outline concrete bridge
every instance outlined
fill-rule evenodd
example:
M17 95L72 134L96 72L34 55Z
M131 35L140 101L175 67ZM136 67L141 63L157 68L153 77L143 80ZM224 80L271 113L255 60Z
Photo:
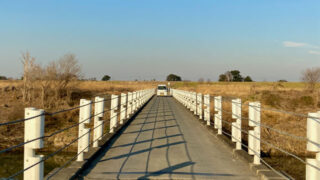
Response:
M248 144L243 144L241 119L244 118L241 113L241 99L232 99L232 117L236 121L232 123L224 121L222 117L222 96L213 97L213 102L210 101L211 96L198 93L172 89L170 93L173 96L155 96L155 89L149 89L119 95L112 95L108 98L97 97L93 100L82 99L79 106L71 109L50 113L34 108L26 108L25 118L11 122L0 124L1 126L21 122L25 122L25 142L1 151L0 153L6 152L18 147L24 146L24 169L7 178L12 180L23 174L25 180L60 179L246 179L292 179L288 175L274 169L261 158L260 145L260 129L263 124L260 123L260 112L261 106L259 102L249 103L249 125L254 129L248 131ZM44 134L44 128L45 116L66 112L79 108L79 123L51 134ZM78 127L78 138L56 151L46 156L36 155L35 151L44 147L43 141L47 138L74 127ZM78 153L62 166L55 169L44 177L44 162L48 159L67 148L74 143L78 143ZM308 120L308 139L308 151L318 152L318 139L314 135L320 125L316 122L320 117L319 113L309 113ZM306 159L306 179L318 179L320 169L316 159ZM230 133L224 130L223 123L229 123L232 128ZM214 107L214 118L210 117L212 103ZM87 127L89 123L93 124L92 128ZM107 106L106 102L111 102ZM110 117L105 119L106 115Z
M89 167L85 168L79 175L85 179L257 179L257 175L249 169L248 163L233 157L231 150L226 147L215 137L208 133L206 128L199 123L199 121L180 104L171 97L154 97L130 123L127 127L122 130L116 138L90 163ZM61 174L62 175L55 178L60 179L65 175Z

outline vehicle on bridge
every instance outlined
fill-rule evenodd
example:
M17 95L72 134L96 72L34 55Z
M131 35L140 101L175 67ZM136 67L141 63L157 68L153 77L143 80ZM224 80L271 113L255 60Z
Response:
M158 84L157 92L157 96L168 96L168 90L166 85L162 84L160 84L159 86Z

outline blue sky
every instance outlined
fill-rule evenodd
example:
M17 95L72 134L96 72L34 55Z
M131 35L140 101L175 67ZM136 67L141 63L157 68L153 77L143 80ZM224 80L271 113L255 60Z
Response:
M66 53L75 53L82 67L83 74L88 78L93 77L101 78L104 74L108 74L115 80L153 79L164 80L167 74L174 73L181 75L183 79L196 80L200 78L217 80L218 75L228 70L239 69L243 75L250 75L254 80L261 81L265 80L270 81L284 79L299 82L302 70L309 67L320 67L320 0L314 0L109 0L35 1L31 0L25 1L0 0L0 75L18 77L22 75L21 52L29 51L41 64L45 64L62 56Z

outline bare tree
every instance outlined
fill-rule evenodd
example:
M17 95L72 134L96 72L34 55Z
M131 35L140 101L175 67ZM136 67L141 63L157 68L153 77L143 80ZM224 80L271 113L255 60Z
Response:
M199 83L203 83L204 82L204 78L199 78L198 81Z
M56 73L56 78L57 78L55 82L56 82L55 89L56 87L56 95L58 98L60 97L62 92L66 90L67 92L67 88L69 84L73 81L78 79L79 77L81 72L81 68L78 64L78 62L74 54L67 54L65 55L56 62L58 63L52 63L52 69L55 65Z
M54 81L56 75L55 71L55 67L52 67L50 62L50 64L48 66L44 67L39 66L38 74L39 84L41 88L41 96L42 106L45 107L46 107L46 98L48 93L51 88Z
M35 58L33 57L31 57L30 53L27 51L28 52L22 53L22 62L24 71L23 74L23 90L22 88L23 100L24 102L31 101L31 90L33 87L33 83L35 79L35 69L37 68L35 62Z
M41 89L41 94L42 106L45 107L49 91L55 93L55 97L51 98L52 102L57 102L62 96L61 92L65 92L69 95L68 89L68 85L75 80L80 76L81 69L79 65L77 60L73 54L67 54L65 55L57 61L53 61L46 66L41 66L40 64L36 64L35 58L31 57L29 52L25 52L27 53L22 54L22 62L24 66L24 72L23 79L24 83L23 92L23 98L25 102L31 102L32 96L36 90L36 86Z
M320 82L320 68L318 67L316 68L309 68L304 71L303 70L302 77L302 82L303 80L306 84L307 82L307 88L312 92L314 91L317 83Z
M233 78L232 73L230 71L226 71L228 72L225 72L226 80L227 82L231 82Z

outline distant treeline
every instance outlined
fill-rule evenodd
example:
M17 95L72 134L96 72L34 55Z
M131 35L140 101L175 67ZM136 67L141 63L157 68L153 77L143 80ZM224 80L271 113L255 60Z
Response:
M251 82L253 81L251 77L249 76L244 77L241 75L239 70L231 70L233 71L228 71L223 74L220 74L219 77L218 81L223 82Z

